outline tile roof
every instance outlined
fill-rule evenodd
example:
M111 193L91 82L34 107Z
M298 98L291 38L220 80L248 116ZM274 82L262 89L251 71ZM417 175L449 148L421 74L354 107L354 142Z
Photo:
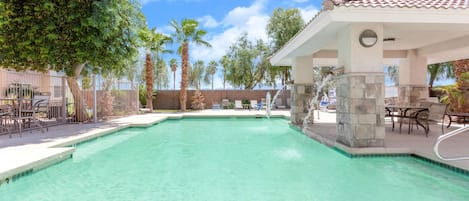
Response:
M464 8L469 8L469 0L335 0L336 7L342 7L340 6L349 7L379 7L384 8L388 7L393 8L395 7L400 8L426 8L445 9L449 9L451 8L456 9L461 8L466 9Z

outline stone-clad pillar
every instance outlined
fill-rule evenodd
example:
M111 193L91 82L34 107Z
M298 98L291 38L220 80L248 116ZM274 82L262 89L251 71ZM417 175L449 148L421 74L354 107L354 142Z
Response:
M417 56L416 50L408 50L407 57L406 59L402 59L399 64L399 80L398 95L400 104L412 105L417 103L421 99L427 99L429 96L427 82L427 58L425 57Z
M291 88L291 120L292 124L298 125L302 125L303 121L306 116L308 112L308 105L313 95L313 60L312 56L297 57L293 63L292 70L292 76L294 83Z
M384 74L382 66L383 54L383 29L381 24L352 24L340 31L338 35L338 59L339 67L344 67L344 74L337 76L337 134L338 132L337 142L350 147L377 147L384 146L385 131L384 126ZM366 29L374 30L378 37L377 42L371 47L363 47L359 41L359 35Z
M370 73L347 73L338 77L337 86L337 128L338 136L337 141L351 147L375 147L384 145L385 130L384 126L384 75L381 73Z

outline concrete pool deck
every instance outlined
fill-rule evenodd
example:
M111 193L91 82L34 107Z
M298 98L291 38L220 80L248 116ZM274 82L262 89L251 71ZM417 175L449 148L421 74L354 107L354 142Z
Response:
M54 163L70 158L73 153L75 144L109 134L118 130L129 127L146 127L158 123L167 119L179 119L185 117L264 117L266 111L228 110L205 110L200 112L180 113L158 113L135 115L111 120L94 124L72 124L50 127L48 132L42 133L38 131L28 132L24 132L22 137L14 133L11 139L6 135L0 136L0 184L6 183L30 172L32 172ZM387 125L386 132L386 147L378 148L352 149L335 143L336 130L335 127L335 113L320 112L319 120L315 114L315 123L311 129L306 132L309 136L317 139L325 144L339 148L351 154L390 154L394 153L409 154L413 154L444 163L463 169L469 170L469 161L463 161L447 162L438 160L434 155L432 149L435 138L438 136L437 131L439 127L430 129L432 131L428 138L423 135L423 131L415 131L410 135L403 131L403 135L396 132L392 132L390 125ZM469 153L467 146L469 143L469 135L458 137L449 141L441 146L442 153L447 154L460 154ZM272 111L273 117L284 117L288 118L290 114L288 110Z

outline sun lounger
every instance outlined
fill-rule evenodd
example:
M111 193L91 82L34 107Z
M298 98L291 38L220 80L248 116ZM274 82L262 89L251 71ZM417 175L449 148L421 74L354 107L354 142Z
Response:
M235 100L234 110L235 109L243 109L242 102L241 100Z
M222 99L222 106L221 104L222 108L223 109L228 109L228 108L230 104L228 99Z
M250 108L252 109L257 108L257 100L250 100Z

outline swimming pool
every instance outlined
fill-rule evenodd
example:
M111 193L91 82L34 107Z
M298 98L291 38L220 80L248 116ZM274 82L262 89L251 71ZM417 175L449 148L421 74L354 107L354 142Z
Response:
M380 157L351 159L305 136L288 126L288 122L283 119L225 118L215 119L193 119L169 120L148 128L136 128L126 129L105 137L79 145L73 158L0 187L0 200L166 200L290 200L294 201L305 200L427 200L467 200L469 196L469 177L445 169L411 157Z

